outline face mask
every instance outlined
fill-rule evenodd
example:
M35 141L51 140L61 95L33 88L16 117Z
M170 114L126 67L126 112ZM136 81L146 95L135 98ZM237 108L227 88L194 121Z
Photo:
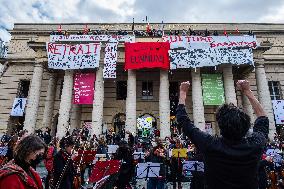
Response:
M44 155L39 154L41 155L37 155L36 158L36 159L30 161L30 164L35 167L37 165L44 159L43 156Z

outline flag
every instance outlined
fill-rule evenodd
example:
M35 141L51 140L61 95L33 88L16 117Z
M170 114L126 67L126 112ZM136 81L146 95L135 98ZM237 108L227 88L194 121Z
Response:
M236 27L236 33L239 34L240 33L237 26Z
M134 30L134 19L133 17L132 29L133 32Z
M164 35L164 24L162 20L160 31L161 30L162 31L162 35Z
M60 34L62 32L62 28L61 23L58 27L58 30L57 30Z
M150 24L149 24L147 16L146 17L146 21L147 25L146 28L146 32L149 33L151 31Z
M224 35L227 36L228 36L225 26L224 28Z
M83 34L88 34L88 30L89 32L88 27L86 23L84 30L83 29Z

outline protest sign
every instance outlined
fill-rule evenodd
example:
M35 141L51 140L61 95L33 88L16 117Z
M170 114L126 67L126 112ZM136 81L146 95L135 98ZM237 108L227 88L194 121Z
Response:
M93 104L94 94L94 88L95 76L96 78L95 73L75 73L74 80L74 93L73 104Z
M272 100L273 109L274 113L274 117L275 117L276 124L284 124L284 100Z
M71 69L76 69L95 68L99 67L100 53L101 46L100 43L77 44L67 44L51 43L47 43L46 50L47 48L48 60L48 67L54 69L64 69L62 70Z
M224 92L222 76L221 74L202 74L202 81L203 97L204 105L220 105L224 103L225 101L224 96Z
M15 98L13 104L11 112L10 116L11 115L12 116L23 116L24 112L27 99L28 98Z
M116 78L116 73L117 55L117 49L118 43L107 43L105 49L104 65L103 72L103 77L106 78Z
M131 35L51 35L50 38L50 42L73 42L95 42L135 42L135 36Z
M165 42L143 42L139 43L125 43L125 70L131 69L152 68L156 68L169 69L169 57L168 53L169 47L169 43Z

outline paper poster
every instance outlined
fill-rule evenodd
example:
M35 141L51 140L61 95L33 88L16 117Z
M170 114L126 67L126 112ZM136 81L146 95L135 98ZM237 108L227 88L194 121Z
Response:
M94 87L95 77L96 79L95 73L75 73L74 80L74 93L73 104L93 104L94 94Z
M108 147L108 153L111 154L116 153L118 148L120 147L117 145L107 145Z
M168 51L170 47L169 43L167 42L141 42L137 43L125 43L125 70L132 69L152 68L156 68L169 69L169 56Z
M135 42L135 36L133 35L65 35L51 35L50 38L50 42L57 42L72 41L77 42L75 41L82 42Z
M64 70L69 69L76 69L95 68L99 67L101 44L99 43L77 44L67 44L51 43L47 43L46 47L47 51L48 61L48 67L54 69L60 69Z
M117 51L118 43L107 43L105 49L104 65L103 72L103 78L116 78L116 73L117 55Z
M211 135L213 135L213 128L212 123L207 122L206 124L205 122L205 132Z
M140 117L142 118L137 118L137 128L140 129L146 128L147 129L151 129L152 127L153 122L153 118L152 117L148 117L144 118L146 117Z
M10 116L11 115L12 116L23 116L24 112L27 99L28 98L15 98L13 104L11 112Z
M160 167L160 163L156 163L149 162L145 163L138 163L137 168L137 173L136 171L137 177L135 177L139 179L146 178L155 178L159 177Z
M225 102L224 91L222 76L222 74L203 74L201 75L202 79L202 83L203 97L204 105L221 105Z
M282 124L283 126L284 122L284 100L272 100L273 109L274 113L274 117L275 117L276 124Z

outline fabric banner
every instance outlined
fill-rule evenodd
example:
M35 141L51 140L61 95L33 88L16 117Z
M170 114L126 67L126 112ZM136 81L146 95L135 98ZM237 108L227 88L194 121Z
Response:
M170 67L171 69L184 68L192 68L208 66L215 66L219 65L223 63L229 63L238 65L242 64L246 64L253 65L253 56L252 49L242 49L222 48L210 48L206 49L199 49L177 50L170 50L169 53L170 60L171 64Z
M28 98L15 98L13 104L11 112L10 116L11 115L12 116L23 116L24 112L27 99Z
M202 81L203 97L204 105L221 105L225 102L224 93L224 89L223 85L222 74L202 74Z
M283 126L284 122L284 100L272 100L273 109L274 113L274 117L275 117L276 124L282 124Z
M246 35L244 36L205 36L207 37L199 36L164 36L162 37L164 42L169 42L170 44L170 48L173 49L177 48L194 49L215 48L221 48L238 47L257 48L258 44L258 43L255 36L250 36Z
M95 76L96 78L95 73L75 73L74 80L74 95L73 104L91 104L93 103L94 95L94 88Z
M100 43L77 44L65 44L47 43L48 62L48 66L49 68L66 70L67 69L75 69L94 68L99 67L100 53L101 46Z
M105 49L104 66L103 73L103 77L106 78L116 78L116 73L117 55L117 51L118 43L107 43Z
M135 36L131 35L65 35L51 35L50 38L50 42L56 42L73 41L77 41L94 42L131 42L135 42Z
M152 68L156 68L169 69L169 57L168 52L170 48L170 44L167 42L142 42L138 43L125 43L125 70L131 69Z

